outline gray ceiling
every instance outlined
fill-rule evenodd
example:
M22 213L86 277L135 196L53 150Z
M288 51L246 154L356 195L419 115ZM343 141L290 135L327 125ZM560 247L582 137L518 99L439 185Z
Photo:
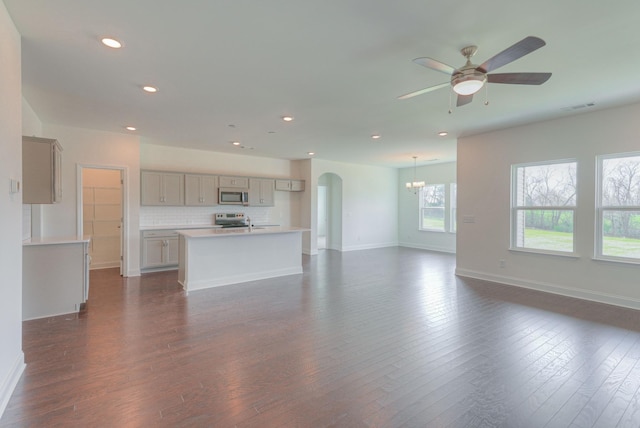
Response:
M124 125L134 125L143 142L251 155L293 159L307 158L310 150L322 159L398 167L412 166L414 154L421 165L434 158L444 161L455 160L456 137L638 101L640 94L638 43L640 39L640 3L636 0L595 1L577 0L501 1L367 0L319 1L297 0L177 0L3 0L22 36L23 94L44 123L125 133ZM488 85L489 106L484 106L484 91L469 105L449 110L450 90L442 89L407 100L396 100L398 95L448 81L448 76L414 64L412 59L426 55L459 68L465 62L458 49L473 43L480 48L473 61L478 64L530 34L544 39L548 45L498 70L502 72L532 71L553 72L552 78L542 86ZM98 42L104 35L120 38L125 47L112 51ZM147 83L160 89L151 96L140 89ZM294 115L295 121L284 124L282 115ZM439 130L448 130L449 137L436 136ZM233 139L241 142L245 148L231 146ZM382 138L372 141L371 134L382 134ZM594 107L572 109L593 102Z

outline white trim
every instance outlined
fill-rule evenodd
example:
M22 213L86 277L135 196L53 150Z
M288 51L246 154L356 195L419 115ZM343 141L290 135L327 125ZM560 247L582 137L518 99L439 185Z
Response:
M395 242L389 242L385 243L381 243L365 244L358 245L344 246L339 250L344 252L349 251L355 251L373 249L392 247L397 247L399 243Z
M472 270L456 268L455 275L465 277L488 281L506 285L514 286L554 294L595 302L613 305L638 310L640 310L640 300L611 294L592 291L570 287L561 286L556 284L536 281L523 280L518 278L500 275L496 275Z
M15 359L14 363L9 371L8 376L3 381L0 387L0 418L3 414L15 388L20 378L26 367L24 360L24 354L21 350Z
M431 251L451 254L455 254L457 250L453 249L444 247L429 245L418 244L405 242L400 242L398 246L401 247L417 249Z
M77 166L76 188L77 220L76 232L78 236L82 236L83 222L83 204L82 171L84 168L91 169L101 169L120 170L122 181L121 185L122 195L122 240L121 244L122 248L122 257L121 274L126 277L133 276L140 276L140 270L129 272L129 232L130 228L129 213L129 166L86 164L78 163Z
M602 204L603 194L603 185L604 176L603 165L605 160L615 160L640 156L640 152L625 152L627 153L608 154L596 156L596 184L595 182L596 192L595 198L596 204L595 210L594 251L594 260L636 264L640 264L640 258L636 258L607 255L603 254L604 236L604 224L603 220L605 211L623 212L628 211L635 212L640 210L640 206L631 205L619 206L605 206Z

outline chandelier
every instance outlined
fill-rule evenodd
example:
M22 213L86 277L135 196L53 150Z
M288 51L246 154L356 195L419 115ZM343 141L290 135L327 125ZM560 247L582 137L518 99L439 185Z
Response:
M417 194L418 190L426 185L424 181L417 181L416 176L416 168L417 156L413 156L414 162L414 172L413 181L411 182L407 182L406 185L407 190L411 191L415 194Z

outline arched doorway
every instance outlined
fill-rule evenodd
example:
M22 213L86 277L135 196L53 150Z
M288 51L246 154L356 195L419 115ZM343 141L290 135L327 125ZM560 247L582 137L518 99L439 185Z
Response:
M324 249L342 250L342 179L337 175L333 173L324 173L318 178L317 207L317 247L319 250Z

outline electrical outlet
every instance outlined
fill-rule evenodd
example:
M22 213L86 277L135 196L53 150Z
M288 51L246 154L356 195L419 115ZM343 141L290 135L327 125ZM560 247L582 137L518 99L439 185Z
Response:
M505 268L506 264L506 263L505 259L499 259L499 267L501 268Z

